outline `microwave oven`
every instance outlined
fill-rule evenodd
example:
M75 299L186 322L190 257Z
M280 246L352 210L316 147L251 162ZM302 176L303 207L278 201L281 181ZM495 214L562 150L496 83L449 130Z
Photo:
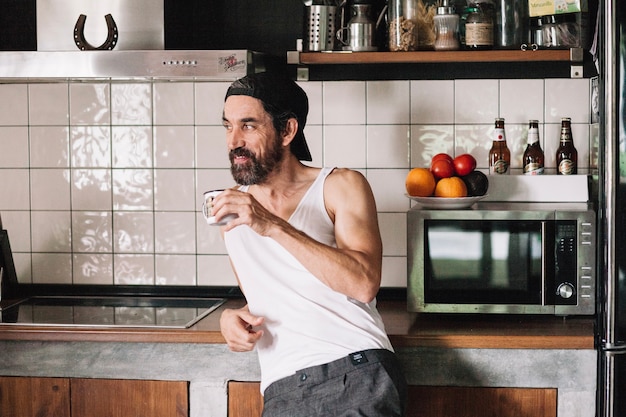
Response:
M487 202L475 204L471 209L443 210L412 208L407 215L408 280L407 285L408 310L413 312L572 315L594 315L596 307L596 214L591 203L508 203Z

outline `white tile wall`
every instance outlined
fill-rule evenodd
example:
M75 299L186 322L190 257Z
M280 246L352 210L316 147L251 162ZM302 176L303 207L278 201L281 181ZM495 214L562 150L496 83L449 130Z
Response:
M187 82L62 82L56 83L0 84L0 213L10 236L20 282L31 283L195 285L236 285L218 229L205 224L199 211L202 191L232 185L221 119L224 93L229 83ZM376 199L384 247L383 286L406 286L406 211L411 205L404 195L404 180L409 167L426 166L435 153L473 153L481 168L486 168L494 117L504 117L513 166L520 168L528 120L538 118L547 167L553 167L561 117L571 117L580 167L592 167L597 157L597 135L589 123L589 79L499 80L301 82L310 99L310 113L305 131L314 160L312 164L356 168L368 177Z

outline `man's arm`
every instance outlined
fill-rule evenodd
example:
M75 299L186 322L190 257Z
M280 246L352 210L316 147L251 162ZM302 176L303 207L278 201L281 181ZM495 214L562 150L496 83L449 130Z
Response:
M243 193L237 197L240 205L242 198L246 203L238 207L239 218L230 222L224 230L246 223L261 235L271 237L285 248L314 275L331 288L350 297L365 303L370 302L376 295L380 286L382 262L382 247L374 198L368 182L359 172L346 169L337 169L326 178L324 192L326 208L335 225L336 248L320 243L292 226L286 221L271 213L263 207L250 195Z
M276 239L284 246L310 271L319 279L334 290L365 303L371 301L376 295L380 287L382 263L382 246L374 197L367 181L359 172L345 169L339 169L330 174L326 181L324 192L327 210L334 221L337 248L333 248L320 243L299 232L279 229Z

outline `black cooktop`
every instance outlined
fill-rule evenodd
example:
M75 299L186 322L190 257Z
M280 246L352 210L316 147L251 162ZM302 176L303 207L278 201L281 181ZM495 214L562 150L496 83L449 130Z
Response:
M224 298L190 298L168 297L139 297L117 296L105 297L57 296L41 297L37 296L29 298L6 307L1 310L1 324L44 326L124 327L165 328L185 328L189 327L216 309L226 301Z

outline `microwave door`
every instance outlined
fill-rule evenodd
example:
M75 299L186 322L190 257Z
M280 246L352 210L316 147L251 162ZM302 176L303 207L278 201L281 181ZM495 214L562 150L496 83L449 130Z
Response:
M542 264L541 222L529 221L438 220L425 222L424 281L424 296L426 304L469 305L479 309L481 305L491 308L498 306L541 306L543 289Z

